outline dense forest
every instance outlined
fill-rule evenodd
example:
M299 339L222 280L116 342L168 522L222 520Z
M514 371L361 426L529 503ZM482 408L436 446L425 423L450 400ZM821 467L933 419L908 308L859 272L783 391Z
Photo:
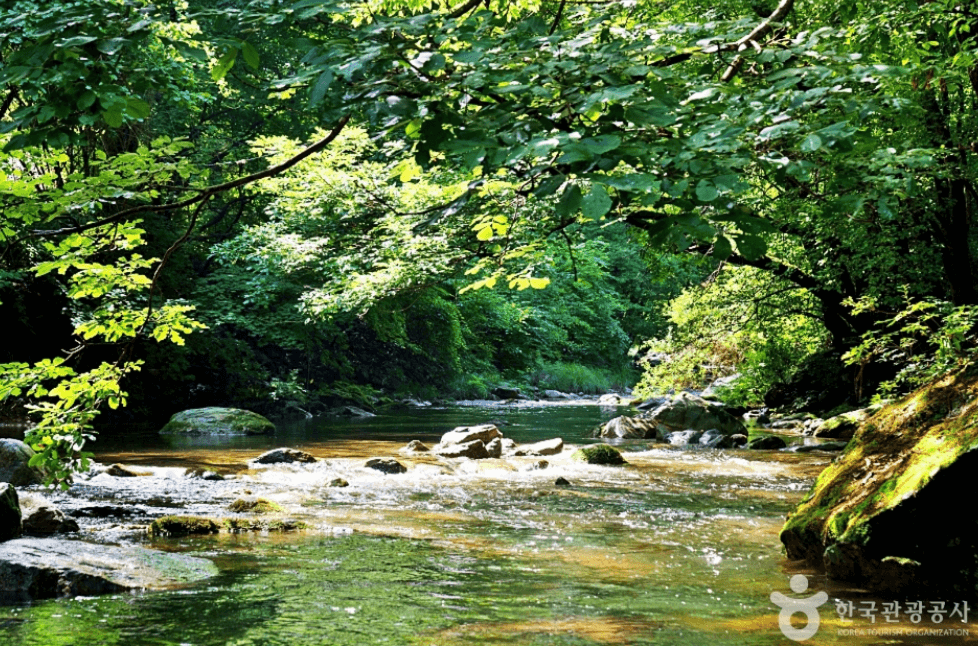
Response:
M225 404L275 413L317 412L344 401L367 407L405 397L485 398L499 387L595 392L637 385L640 394L705 384L718 376L739 375L720 396L737 405L789 404L799 396L826 407L899 393L970 359L976 306L975 189L978 7L970 2L885 0L878 2L475 0L443 4L418 0L43 0L5 3L0 12L0 206L0 309L6 330L0 388L6 417L33 416L29 438L55 482L84 466L96 419L158 419L184 407Z

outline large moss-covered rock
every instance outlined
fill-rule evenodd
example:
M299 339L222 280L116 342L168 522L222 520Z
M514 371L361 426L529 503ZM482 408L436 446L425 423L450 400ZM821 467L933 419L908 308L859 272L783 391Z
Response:
M913 592L916 597L928 591L952 592L972 599L978 592L978 511L967 496L974 490L974 474L978 468L978 370L948 376L877 412L862 424L842 455L821 474L806 499L790 516L780 535L790 559L805 559L817 567L824 567L829 576L886 593Z
M241 409L214 407L193 409L176 413L159 433L164 434L205 435L253 435L272 434L275 430L274 424L264 417L253 412Z
M17 537L21 534L22 528L22 514L16 489L8 483L0 483L0 541L6 541Z
M19 440L10 438L0 438L0 482L6 482L16 486L24 486L40 483L40 472L28 465L29 460L36 454L26 443Z

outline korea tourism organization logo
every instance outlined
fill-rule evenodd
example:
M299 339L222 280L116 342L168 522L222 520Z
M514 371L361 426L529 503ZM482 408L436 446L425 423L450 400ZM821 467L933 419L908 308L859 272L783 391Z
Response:
M822 590L809 597L801 598L793 598L774 590L770 596L771 602L781 608L779 615L779 627L784 636L794 641L804 641L815 635L820 625L820 617L818 608L828 601L828 594ZM806 576L799 574L791 577L789 586L794 593L800 594L808 591L808 580ZM807 622L803 628L795 628L791 623L791 617L796 614L804 614Z
M870 600L856 602L839 599L835 601L835 613L843 627L837 629L838 636L871 636L884 637L907 636L969 636L971 630L959 624L967 624L969 608L967 601L954 602L944 601L893 601L881 602ZM775 590L770 596L770 601L780 608L778 624L782 634L790 640L801 642L811 638L819 631L821 622L820 609L828 600L828 594L822 590L803 597L790 597ZM805 575L798 574L791 577L789 584L790 590L798 596L809 591L809 581ZM793 625L791 620L794 615L802 615L806 623L800 626ZM856 626L853 617L864 619L863 625ZM929 619L929 625L920 625Z

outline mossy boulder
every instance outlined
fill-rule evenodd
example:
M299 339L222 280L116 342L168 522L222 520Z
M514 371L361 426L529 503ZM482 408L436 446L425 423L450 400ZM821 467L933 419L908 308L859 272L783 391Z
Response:
M229 507L231 511L239 513L254 513L258 514L284 511L282 507L275 502L262 498L240 498L233 501Z
M220 525L211 519L193 516L180 516L173 515L162 517L152 522L148 528L148 533L154 536L182 536L215 534L220 531Z
M622 465L627 463L618 450L611 446L606 444L597 444L579 449L572 454L572 459L596 465Z
M16 538L21 535L22 527L22 513L18 495L16 489L8 483L0 483L0 542Z
M264 417L253 412L241 409L214 407L191 409L174 414L166 425L160 430L160 434L203 435L259 435L275 433L275 425Z
M978 370L969 370L942 378L876 413L860 426L843 454L820 475L809 495L789 517L780 535L790 559L804 559L832 577L887 594L937 592L958 594L968 598L978 597L978 509L967 502L978 466Z

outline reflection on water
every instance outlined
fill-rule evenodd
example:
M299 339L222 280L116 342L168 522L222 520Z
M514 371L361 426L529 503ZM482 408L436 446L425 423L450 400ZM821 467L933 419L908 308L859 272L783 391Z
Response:
M860 592L839 588L783 560L777 536L785 514L799 501L829 457L810 454L669 449L635 441L624 446L630 464L623 468L582 465L569 460L570 447L539 470L530 458L473 461L399 458L410 466L407 473L388 477L363 467L364 457L393 454L411 438L432 442L452 426L497 420L505 434L523 443L560 435L571 446L588 441L589 429L617 412L590 406L417 410L361 421L316 421L284 427L275 438L245 438L229 447L186 440L175 442L139 432L102 438L100 461L150 464L148 477L120 478L100 474L78 483L70 494L53 496L62 507L81 515L90 540L140 541L161 549L187 551L215 560L220 576L183 590L44 602L0 610L0 644L522 644L784 644L770 592L788 592L787 576L799 571L810 574L811 591L826 590L833 598L862 599ZM173 512L226 516L229 502L246 493L271 498L315 529L292 535L228 535L191 539L147 539L139 530L150 518ZM322 459L318 463L247 469L246 460L275 445L302 448ZM831 603L821 609L823 629L807 643L881 643L877 637L843 637ZM220 483L185 477L187 467L213 467L233 477ZM351 484L343 489L326 486L339 476ZM909 636L892 643L937 643ZM85 510L115 509L94 519ZM555 486L557 477L567 478L572 486Z

